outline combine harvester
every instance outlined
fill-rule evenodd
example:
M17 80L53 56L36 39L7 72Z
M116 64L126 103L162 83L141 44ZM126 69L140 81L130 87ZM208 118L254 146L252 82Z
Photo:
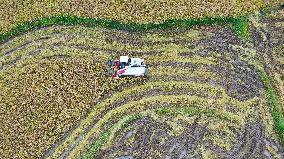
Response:
M118 79L121 77L125 76L144 77L146 77L148 72L148 69L144 62L144 59L138 58L130 58L127 56L120 56L120 60L108 60L107 64L108 66L108 76L112 76L113 78Z

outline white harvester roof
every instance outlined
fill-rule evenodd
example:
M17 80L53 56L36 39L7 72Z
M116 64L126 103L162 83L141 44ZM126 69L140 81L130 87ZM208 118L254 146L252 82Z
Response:
M144 62L144 59L138 58L131 58L131 65L138 64L136 65L141 65L142 62Z
M140 66L142 63L143 61L144 63L144 59L138 58L131 58L130 57L131 61L130 65L136 65ZM129 57L127 56L120 56L120 62L123 62L128 63Z
M120 62L126 62L127 63L129 58L127 57L129 56L120 56Z

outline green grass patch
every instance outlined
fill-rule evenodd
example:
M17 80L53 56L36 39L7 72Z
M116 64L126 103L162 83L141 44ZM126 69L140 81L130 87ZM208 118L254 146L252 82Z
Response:
M110 136L114 133L116 133L111 129L115 129L116 126L117 128L117 124L114 125L114 126L107 131L103 133L101 137L96 141L95 142L87 152L83 155L82 159L93 159L96 154L101 148L109 139ZM126 120L122 123L121 128L121 129L125 128L130 125L135 121L141 117L140 115L134 115L132 116L128 116Z
M284 146L284 120L283 115L281 109L281 107L278 96L277 95L273 88L268 76L264 69L260 69L260 75L261 79L263 82L266 88L266 95L269 103L272 108L272 115L277 133L278 133L281 145Z
M197 25L216 25L233 24L233 27L236 32L236 34L241 36L248 37L247 26L247 21L245 17L236 18L232 17L223 18L219 17L209 18L208 17L197 19L174 19L166 20L163 22L158 24L154 23L137 24L133 23L122 23L114 20L108 19L99 19L93 18L81 17L66 15L59 15L55 16L45 17L32 22L27 22L21 23L9 31L4 33L0 34L0 43L10 38L31 30L49 26L54 25L65 25L70 26L74 25L101 26L107 27L112 29L127 30L134 31L138 31L150 29L164 29L169 27L180 26L189 27Z
M92 159L100 149L105 142L106 142L109 137L111 133L111 131L107 131L103 133L101 138L100 138L96 141L95 142L93 145L83 157L82 159Z
M251 36L249 30L249 21L247 17L243 16L244 17L240 17L235 19L234 20L232 27L233 30L238 37L247 42L250 41L251 41Z

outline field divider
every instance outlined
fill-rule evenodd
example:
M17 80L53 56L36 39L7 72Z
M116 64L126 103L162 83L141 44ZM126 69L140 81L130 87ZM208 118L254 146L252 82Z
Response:
M207 17L196 19L169 19L157 24L158 23L147 23L143 24L131 23L125 23L109 19L101 19L86 17L81 17L69 15L58 15L43 17L39 19L32 22L24 22L16 24L16 26L6 32L2 32L0 35L0 42L3 42L11 38L21 34L32 30L41 28L49 26L59 25L72 26L77 25L100 26L109 28L113 29L133 31L139 31L153 29L165 29L170 27L179 26L190 27L200 25L220 25L233 24L233 30L241 37L246 37L247 35L245 31L247 30L246 16L234 17Z

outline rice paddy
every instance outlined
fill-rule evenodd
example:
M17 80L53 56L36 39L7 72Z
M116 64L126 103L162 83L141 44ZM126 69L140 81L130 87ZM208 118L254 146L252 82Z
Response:
M189 27L185 25L178 25L170 27L136 30L118 29L96 25L52 25L30 30L6 39L0 45L0 130L0 158L46 158L51 159L68 158L116 158L126 156L139 158L283 158L284 129L283 125L284 87L284 66L283 46L284 18L281 9L266 14L259 12L252 13L243 20L236 20L240 25L228 22L221 25L196 25ZM143 58L150 69L148 76L135 78L127 77L116 80L106 75L107 59L117 59L121 55Z

